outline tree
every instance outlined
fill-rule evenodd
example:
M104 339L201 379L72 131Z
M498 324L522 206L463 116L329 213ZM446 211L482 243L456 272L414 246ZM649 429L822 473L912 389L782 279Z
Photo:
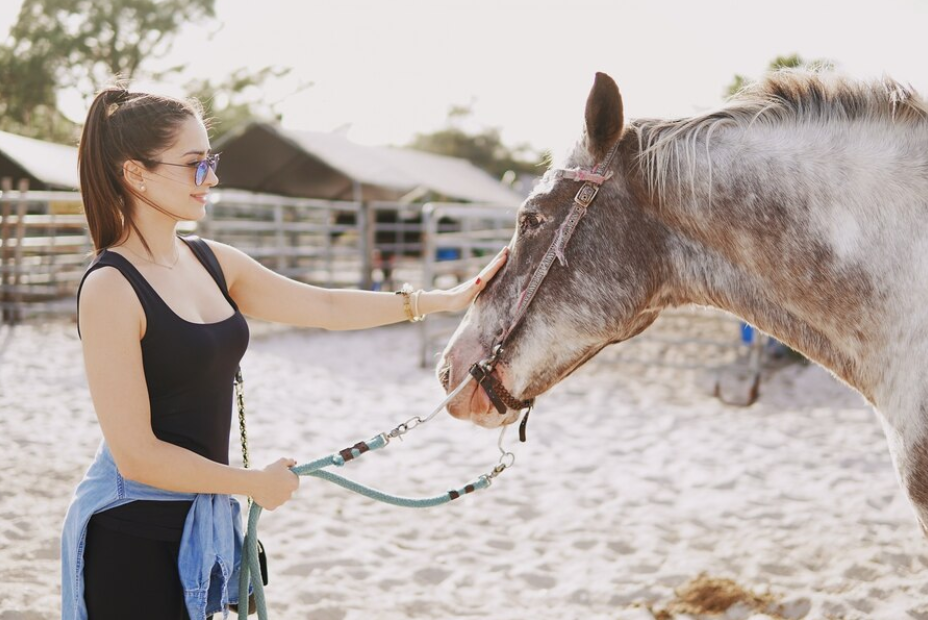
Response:
M190 95L199 99L204 107L205 117L210 120L210 134L213 142L233 128L250 120L281 121L281 116L275 109L276 102L267 102L264 91L260 88L269 80L282 78L290 73L290 68L268 66L253 72L241 67L222 81L214 81L207 79L198 79L188 82L185 88ZM298 86L296 93L312 86L312 81Z
M806 68L814 70L833 70L835 66L833 61L822 59L811 61L806 61L797 53L785 56L778 56L768 64L767 71L774 71L786 68ZM740 91L751 83L751 79L737 73L733 80L726 89L727 96L730 97Z
M478 133L469 133L462 128L459 123L472 115L472 108L468 106L453 106L449 111L446 127L432 133L417 134L407 146L419 150L466 159L499 180L508 172L537 175L543 170L542 166L544 157L525 143L512 148L503 144L498 128L485 128Z
M0 48L0 128L39 138L70 142L76 139L77 125L63 116L57 106L57 94L63 89L75 89L88 97L116 76L130 79L141 77L142 66L168 53L182 25L215 16L215 0L24 0L18 18L10 32L8 43ZM159 77L181 70L183 66L170 68L151 77Z

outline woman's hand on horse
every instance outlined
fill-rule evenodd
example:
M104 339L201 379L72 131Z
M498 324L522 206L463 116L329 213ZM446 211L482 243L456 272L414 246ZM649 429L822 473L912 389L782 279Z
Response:
M451 289L432 291L424 293L422 301L427 303L426 312L443 311L454 312L466 309L487 284L505 264L509 254L509 247L505 246L477 276L466 281Z
M300 478L290 470L298 464L294 459L283 458L257 472L259 474L251 494L254 501L266 510L272 511L290 500L300 484Z

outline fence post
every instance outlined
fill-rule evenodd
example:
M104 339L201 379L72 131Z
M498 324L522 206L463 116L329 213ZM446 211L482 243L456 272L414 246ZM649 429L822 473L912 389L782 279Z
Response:
M3 248L0 248L0 308L2 308L2 322L7 322L10 318L7 304L9 300L9 284L12 275L10 271L10 247L9 243L10 231L10 214L12 205L9 201L9 195L12 190L13 183L11 177L3 177L0 181L0 199L0 244Z
M323 241L324 261L326 273L326 285L331 288L335 282L334 273L332 235L331 226L337 221L330 204L324 208L324 222ZM305 210L307 214L304 221L310 221L309 216L309 210Z
M435 277L435 263L437 251L436 245L438 228L437 224L439 217L435 212L436 208L434 204L428 203L422 207L421 214L423 273L422 287L427 290L433 288ZM429 366L429 346L431 341L428 321L422 321L419 328L420 334L420 367L424 369Z
M371 290L373 286L373 265L374 243L375 213L369 201L362 201L358 213L359 235L361 259L361 275L359 285L362 290Z
M13 297L12 295L13 306L11 313L11 323L18 323L22 318L22 303L23 297L22 286L22 275L25 269L23 258L23 248L25 233L25 224L28 202L26 195L29 189L29 180L25 178L18 181L17 188L21 198L16 207L16 244L14 251Z
M276 269L278 273L282 274L286 273L285 249L286 243L283 227L284 227L283 214L283 205L279 203L274 203L273 210L275 229L275 241Z

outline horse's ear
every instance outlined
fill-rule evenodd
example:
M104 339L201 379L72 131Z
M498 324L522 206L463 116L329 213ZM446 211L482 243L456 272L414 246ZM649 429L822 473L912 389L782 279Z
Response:
M598 161L602 159L621 135L624 123L623 106L621 95L617 86L613 79L606 74L598 72L587 101L585 115L585 127L587 147L592 156Z

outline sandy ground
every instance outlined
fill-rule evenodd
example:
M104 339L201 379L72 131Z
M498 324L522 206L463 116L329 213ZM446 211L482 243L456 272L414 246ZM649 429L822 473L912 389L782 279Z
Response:
M862 399L815 366L791 365L766 376L760 401L751 408L730 407L709 396L704 372L633 365L609 349L541 400L532 415L526 445L507 437L518 461L490 489L435 509L415 510L385 506L307 477L294 501L262 518L260 534L270 553L270 617L333 620L427 618L678 620L695 618L928 619L928 550L894 477L878 419ZM58 321L0 328L0 478L0 620L28 620L60 617L59 530L71 494L101 440L85 383L79 343L72 323ZM426 415L443 396L431 370L419 368L417 327L409 324L354 334L257 327L244 364L253 461L260 466L283 455L305 462L390 429L411 415ZM338 472L408 497L434 495L473 479L497 463L497 434L442 416L412 434ZM704 345L662 346L663 356L703 359L713 356ZM681 327L657 325L652 333L673 333Z

